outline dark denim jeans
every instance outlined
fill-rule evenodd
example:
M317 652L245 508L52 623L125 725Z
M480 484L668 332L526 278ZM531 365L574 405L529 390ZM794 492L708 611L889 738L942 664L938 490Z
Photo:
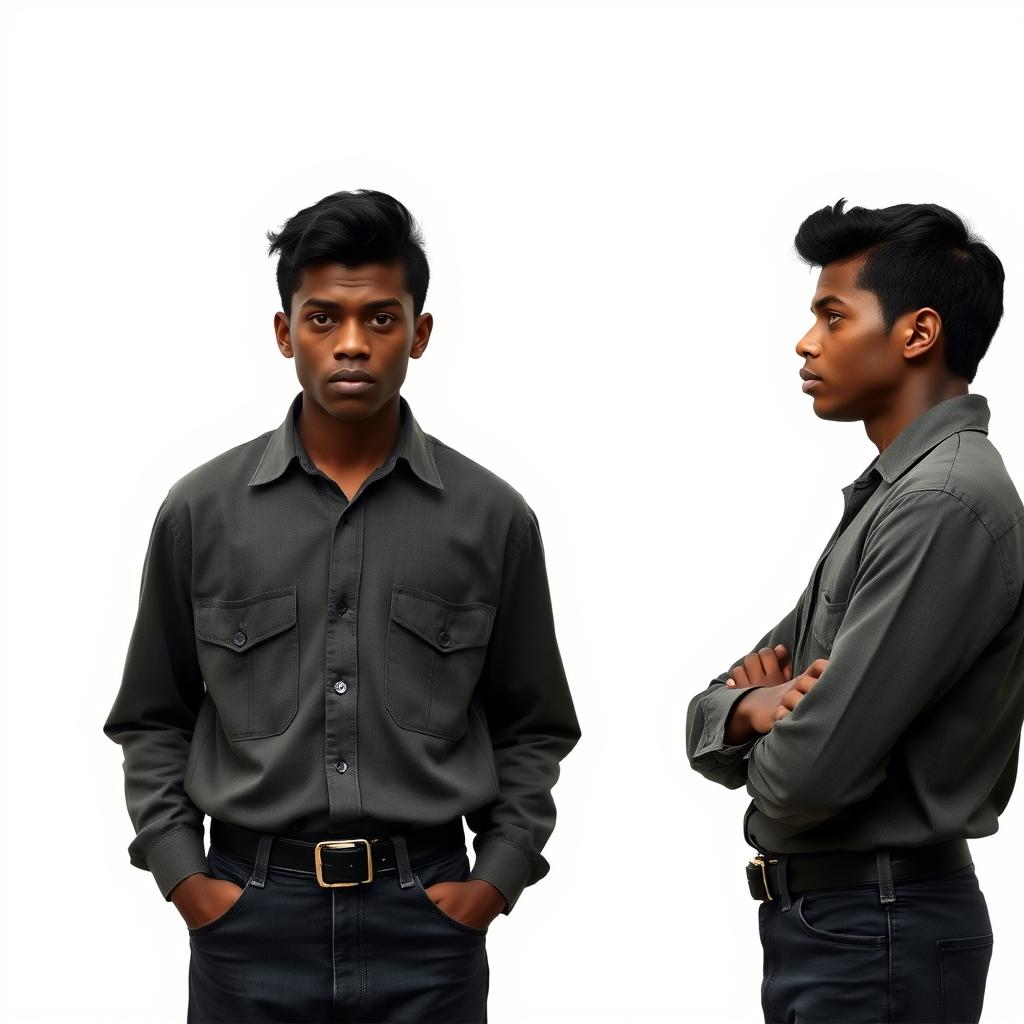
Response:
M766 1023L875 1024L882 1022L977 1022L980 1017L993 940L988 910L972 865L940 877L895 883L895 903L882 904L877 884L840 889L816 890L794 896L789 910L782 910L782 899L764 903L759 908L760 936L765 956L761 999Z
M305 1022L485 1022L489 973L485 947L485 932L462 924L444 914L427 896L424 888L438 881L464 880L470 871L465 846L414 869L409 887L401 888L398 875L380 876L371 884L342 888L320 888L314 877L240 860L211 846L208 860L213 877L228 879L245 888L224 914L190 932L190 950L188 1022Z

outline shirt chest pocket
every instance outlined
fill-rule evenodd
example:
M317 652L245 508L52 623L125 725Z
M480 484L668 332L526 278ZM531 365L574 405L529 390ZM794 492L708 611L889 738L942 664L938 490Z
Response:
M831 652L837 633L844 617L847 606L847 601L837 601L827 589L823 588L819 594L812 622L812 632L814 640L827 652Z
M299 659L296 611L296 587L290 586L240 599L201 598L193 600L198 659L208 690L227 737L233 740L252 739L280 734L289 726L297 711Z
M496 608L485 603L454 604L423 590L394 585L388 627L385 675L385 700L389 714L400 727L449 740L460 739L467 731L469 703L483 667Z

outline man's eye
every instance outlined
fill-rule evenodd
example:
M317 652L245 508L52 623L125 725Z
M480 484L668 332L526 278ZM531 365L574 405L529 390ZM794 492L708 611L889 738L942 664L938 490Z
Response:
M384 327L389 326L392 321L396 319L392 314L386 313L377 313L372 317L370 322L377 327Z
M829 311L827 314L828 320L828 326L832 327L834 322L832 318L834 317L838 319L842 318L840 314L833 312Z
M321 313L316 313L310 316L310 321L315 321L319 317L323 317L327 320L331 320L327 313L319 312ZM320 326L325 326L326 324L322 322L318 322L317 325Z

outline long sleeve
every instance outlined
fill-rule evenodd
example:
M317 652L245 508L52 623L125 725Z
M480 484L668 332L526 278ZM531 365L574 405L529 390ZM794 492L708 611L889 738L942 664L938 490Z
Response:
M766 646L773 647L782 643L792 655L796 645L796 625L799 608L799 602L788 614L702 691L692 698L688 706L686 730L687 740L687 753L691 767L709 779L732 789L741 787L747 780L746 758L757 738L734 746L725 742L725 726L731 710L736 701L748 693L749 689L730 689L724 685L735 667L742 663L747 654Z
M119 691L103 727L104 733L123 748L126 804L137 835L128 848L130 863L151 872L165 900L178 882L194 872L209 872L204 845L204 815L185 794L184 784L191 737L205 689L196 654L191 597L189 549L175 522L168 495L160 506L153 525L143 567L139 604Z
M527 506L525 520L508 543L499 602L480 685L492 741L499 792L494 802L465 816L474 836L476 856L471 876L492 882L505 896L510 911L523 889L548 873L548 863L540 853L555 825L555 807L551 792L559 776L559 761L574 747L581 734L556 641L542 542L535 514Z
M919 715L955 685L966 685L964 674L1010 617L1020 594L1013 593L1002 560L998 539L958 496L939 489L908 492L880 517L868 535L825 672L792 713L754 743L748 761L748 790L758 811L790 828L803 829L824 821L870 796L886 777L891 751ZM836 609L824 607L814 614L833 614ZM978 727L965 718L962 728Z

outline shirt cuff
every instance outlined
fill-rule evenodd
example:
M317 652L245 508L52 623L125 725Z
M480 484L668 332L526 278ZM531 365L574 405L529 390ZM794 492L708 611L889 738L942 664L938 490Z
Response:
M506 899L508 906L501 912L508 914L531 879L532 870L530 858L526 852L506 841L499 839L494 839L480 846L469 878L486 880L496 887Z
M728 744L725 739L725 725L731 711L737 700L750 692L750 688L732 688L723 685L708 693L701 702L704 726L700 739L693 758L715 756L720 762L738 760L746 755L760 736L756 734L748 740L740 744Z
M183 879L194 873L210 873L204 843L204 834L189 827L181 827L158 837L147 850L145 863L131 861L134 865L151 872L165 900L169 901L171 890Z

